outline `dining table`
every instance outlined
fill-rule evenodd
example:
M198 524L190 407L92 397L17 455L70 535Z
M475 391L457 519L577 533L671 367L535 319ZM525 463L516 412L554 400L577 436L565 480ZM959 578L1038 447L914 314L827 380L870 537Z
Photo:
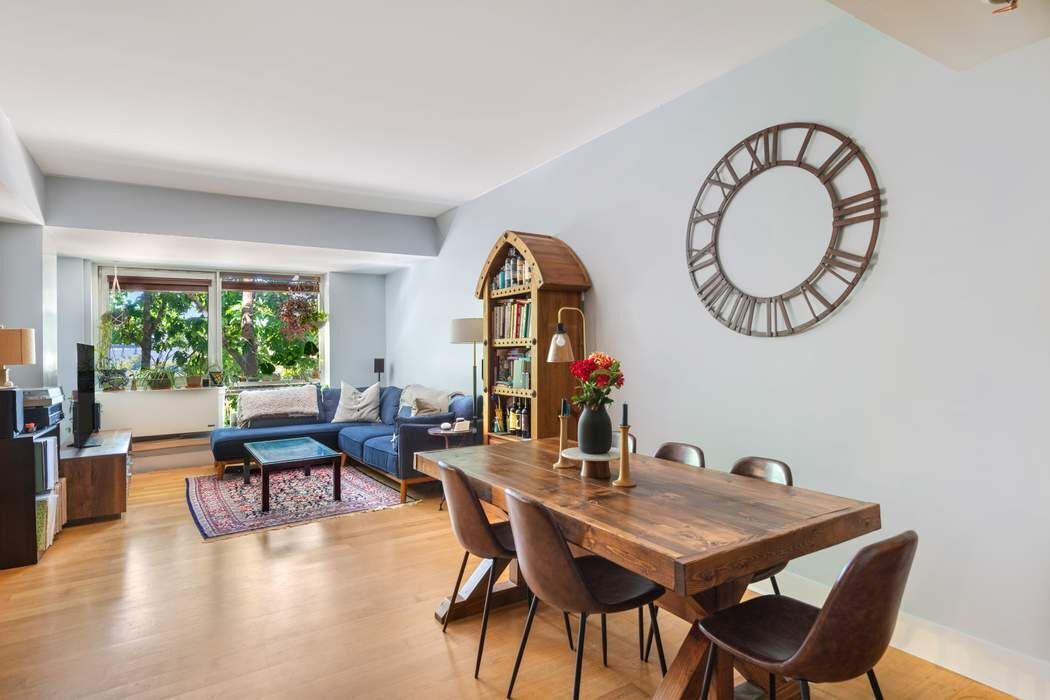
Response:
M416 453L415 469L439 479L439 460L462 469L480 499L505 512L505 491L512 490L546 506L576 553L599 555L663 586L665 590L658 606L692 624L653 697L660 698L697 698L700 692L709 645L696 621L739 602L757 572L880 529L880 509L878 504L732 474L716 468L699 468L639 454L629 456L634 488L615 487L610 480L582 477L578 469L554 469L560 448L557 437L490 444ZM497 577L509 566L509 579L496 585L489 605L495 607L524 601L526 593L514 562L482 562L458 591L453 618L480 613L483 602L486 578L494 565ZM725 653L718 655L710 695L723 700L734 697L734 670L767 693L772 681L781 700L798 697L798 684L768 675ZM451 603L447 597L435 609L435 619L443 620Z

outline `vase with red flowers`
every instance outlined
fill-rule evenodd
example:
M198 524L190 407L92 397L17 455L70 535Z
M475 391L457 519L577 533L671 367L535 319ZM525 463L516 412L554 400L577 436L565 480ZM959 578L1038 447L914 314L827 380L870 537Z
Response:
M624 377L618 360L602 352L593 352L586 358L572 363L571 372L579 381L577 391L572 398L574 404L583 408L578 422L578 448L586 454L607 454L612 446L612 430L611 421L605 407L613 402L609 395L612 390L623 386Z

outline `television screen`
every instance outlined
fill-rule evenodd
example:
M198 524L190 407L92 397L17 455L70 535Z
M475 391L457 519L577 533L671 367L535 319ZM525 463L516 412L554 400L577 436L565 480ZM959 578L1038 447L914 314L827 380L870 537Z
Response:
M73 423L74 443L78 446L86 446L88 437L95 431L94 419L95 369L94 371L95 351L92 345L77 343L77 404L73 413Z

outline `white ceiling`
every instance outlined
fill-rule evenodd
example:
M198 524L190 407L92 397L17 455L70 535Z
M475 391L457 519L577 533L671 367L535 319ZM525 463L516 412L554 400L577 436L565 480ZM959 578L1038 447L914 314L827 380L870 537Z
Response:
M993 15L994 6L980 0L829 0L836 5L883 32L952 68L965 69L1012 50L1050 36L1050 0L1019 0L1017 10Z
M101 264L114 263L153 265L164 268L200 268L234 270L264 270L278 272L308 272L315 273L352 271L356 273L384 274L427 258L420 256L232 240L47 226L46 231L47 251L59 255L88 259ZM201 250L207 250L207 259L202 261Z
M841 14L824 0L669 0L655 4L633 0L541 0L513 3L488 0L371 2L356 0L157 0L48 0L44 2L0 0L0 106L46 173L431 216L477 196Z

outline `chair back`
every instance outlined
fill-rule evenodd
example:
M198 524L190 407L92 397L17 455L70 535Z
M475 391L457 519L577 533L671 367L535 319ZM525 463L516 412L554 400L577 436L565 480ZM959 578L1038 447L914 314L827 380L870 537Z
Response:
M790 486L794 485L790 467L782 461L769 458L751 456L742 458L736 462L730 470L732 474L761 479L770 482Z
M566 612L590 612L598 606L580 574L564 536L548 510L542 505L509 489L504 491L519 566L526 582L532 591L545 603Z
M701 448L687 443L673 442L668 442L661 445L657 450L653 457L677 462L700 468L705 468L705 463L704 454Z
M631 453L637 453L637 440L635 434L628 433L628 448Z
M782 667L785 674L819 683L844 681L864 674L873 667L886 651L892 635L912 562L917 548L918 536L914 531L907 531L894 537L867 546L860 550L842 571L806 639L793 657L784 662Z
M480 558L513 558L513 552L508 552L495 536L479 500L473 488L462 470L439 460L438 466L453 532L463 548L471 554Z

